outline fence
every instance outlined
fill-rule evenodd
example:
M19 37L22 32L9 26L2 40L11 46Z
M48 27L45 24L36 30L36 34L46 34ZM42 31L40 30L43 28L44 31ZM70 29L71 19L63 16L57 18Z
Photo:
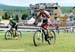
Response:
M41 27L29 26L18 26L18 30L21 31L25 31L30 32L35 31ZM0 26L0 31L6 31L10 29L10 26ZM64 31L64 29L69 30L71 30L71 27L67 26L69 27L60 27L59 29L60 31ZM72 26L73 31L75 32L75 26ZM57 28L53 27L48 28L54 30Z

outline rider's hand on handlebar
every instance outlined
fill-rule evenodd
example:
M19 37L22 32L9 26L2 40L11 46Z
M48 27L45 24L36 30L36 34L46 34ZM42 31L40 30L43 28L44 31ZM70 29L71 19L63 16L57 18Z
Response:
M33 25L36 26L37 26L37 23L34 22Z

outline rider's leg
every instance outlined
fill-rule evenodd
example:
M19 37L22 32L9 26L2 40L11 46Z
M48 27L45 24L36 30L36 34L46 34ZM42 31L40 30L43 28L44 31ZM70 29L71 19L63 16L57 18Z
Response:
M15 35L16 37L16 32L17 30L16 25L14 25L15 31Z
M15 25L15 39L19 38L18 37L17 32L17 25Z
M48 34L47 33L48 37L51 37L50 32L50 30L46 29Z
M17 26L16 24L15 29L17 32Z
M48 37L51 37L49 27L49 26L48 22L45 26L46 29L48 34L47 33Z
M15 25L14 29L15 27L15 36L17 36L16 32L17 30L17 25Z
M13 25L11 25L10 30L11 31L12 31Z
M45 35L45 39L48 40L51 38L50 29L49 31L48 27L46 27L47 33L47 35Z
M51 36L50 33L49 27L49 23L42 25L41 27L45 28L47 30L47 34L49 38Z
M13 30L13 37L16 37L16 30ZM12 28L15 28L15 24L14 25L13 23Z
M44 32L45 36L45 40L47 40L49 36L50 37L51 37L49 28L49 24L48 23L46 24L42 24L41 27L47 30L47 34L45 33Z

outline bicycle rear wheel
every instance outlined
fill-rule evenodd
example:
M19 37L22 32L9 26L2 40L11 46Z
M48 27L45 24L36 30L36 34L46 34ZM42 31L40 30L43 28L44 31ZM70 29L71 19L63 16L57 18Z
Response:
M12 33L10 31L6 31L8 32L5 32L5 39L8 40L12 39Z
M52 45L53 44L54 45L56 41L56 35L54 31L52 30L50 30L50 34L51 36L48 41L49 46L51 44Z
M33 38L33 42L35 46L40 46L38 45L43 44L44 38L43 32L42 34L40 30L38 30L34 33Z
M16 31L16 37L19 39L21 39L22 35L23 34L19 31Z

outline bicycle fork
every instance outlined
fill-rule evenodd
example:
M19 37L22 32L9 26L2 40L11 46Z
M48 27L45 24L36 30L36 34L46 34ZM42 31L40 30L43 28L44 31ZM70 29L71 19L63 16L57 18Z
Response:
M42 29L41 32L42 44L44 43L44 35Z

